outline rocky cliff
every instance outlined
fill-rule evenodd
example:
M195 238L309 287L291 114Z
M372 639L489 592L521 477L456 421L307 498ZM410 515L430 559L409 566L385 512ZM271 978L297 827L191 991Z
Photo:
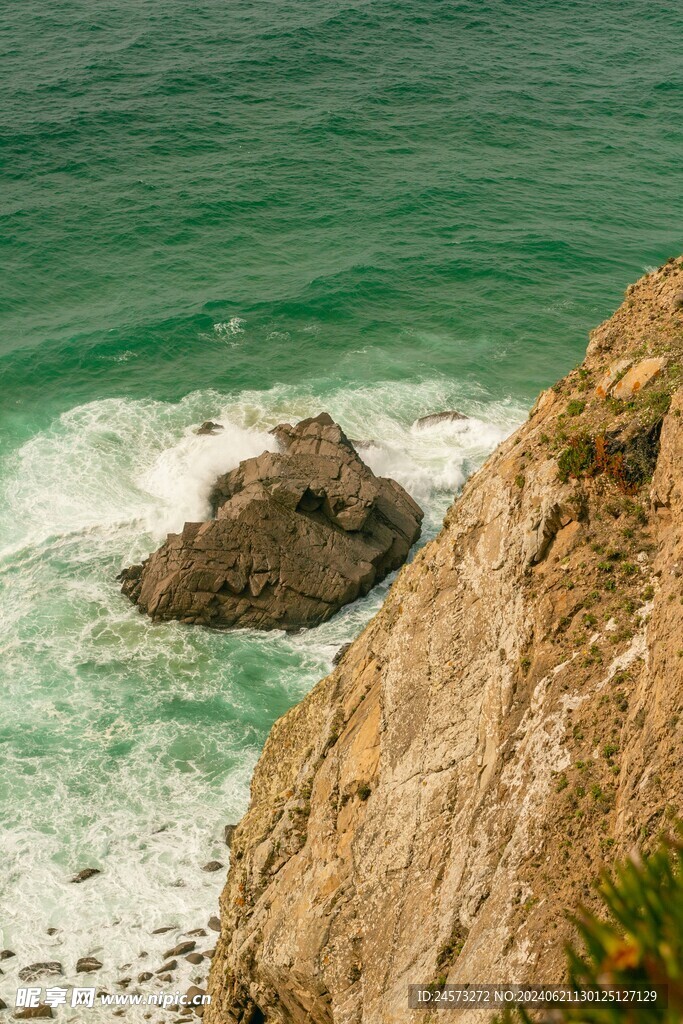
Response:
M525 424L495 452L451 507L439 536L402 570L383 607L328 677L274 726L254 775L250 809L233 836L231 869L221 902L222 933L212 968L209 1021L374 1023L425 1019L407 1008L407 985L412 982L562 980L568 908L591 898L590 883L603 863L649 842L682 807L681 706L683 695L683 393L680 358L683 347L683 260L678 258L631 286L619 311L592 334L584 363L538 399Z
M164 544L145 561L122 571L122 592L155 620L171 619L220 628L294 629L320 624L403 564L420 531L423 512L396 480L375 476L340 428L326 412L295 425L281 424L272 431L280 450L246 460L216 481L210 498L213 517L204 522L186 523L180 534L170 534ZM211 433L221 425L207 421L197 433Z

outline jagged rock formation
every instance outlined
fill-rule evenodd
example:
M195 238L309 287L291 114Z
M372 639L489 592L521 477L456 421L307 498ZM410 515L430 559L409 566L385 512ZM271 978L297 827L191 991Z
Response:
M253 778L251 806L232 838L230 875L221 900L222 933L212 968L207 1024L242 1021L375 1024L425 1019L406 1008L409 982L562 980L564 940L570 933L566 910L591 899L590 883L603 863L649 841L682 806L681 709L683 694L683 390L681 382L683 260L679 258L630 287L621 309L592 335L585 363L538 399L527 421L472 478L447 515L442 532L400 574L383 607L325 680L274 726ZM646 359L662 359L658 373L625 401L610 396L620 377ZM624 361L605 390L601 385L617 361Z
M170 619L213 626L293 629L322 622L402 565L419 533L423 512L399 484L388 478L379 478L364 464L340 428L326 413L292 426L284 423L273 431L283 451L266 453L245 461L217 481L211 499L215 518L203 523L186 523L181 534L170 534L165 544L142 564L123 571L122 590L155 620Z

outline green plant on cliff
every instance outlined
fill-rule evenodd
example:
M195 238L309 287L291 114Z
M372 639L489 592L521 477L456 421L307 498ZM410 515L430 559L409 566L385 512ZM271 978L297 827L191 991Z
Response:
M643 1002L623 1003L583 1003L580 1007L552 1006L552 1021L578 1021L590 1024L678 1024L683 1018L683 827L679 825L676 836L662 841L654 853L640 860L629 860L617 866L612 873L604 872L597 886L606 913L598 915L583 909L574 920L582 942L582 950L570 945L567 950L569 987L579 990L613 987L648 990L658 985L668 988L668 1006ZM522 1010L516 1011L518 1019L528 1022L537 1017ZM497 1020L512 1020L516 1013L509 1013Z

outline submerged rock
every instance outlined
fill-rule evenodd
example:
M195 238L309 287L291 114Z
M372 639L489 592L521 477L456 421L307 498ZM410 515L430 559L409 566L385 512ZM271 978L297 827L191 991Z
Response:
M215 435L220 431L224 430L224 426L221 424L210 420L202 423L194 432L198 435Z
M295 629L324 622L343 606L365 593L403 563L419 534L423 512L396 481L377 477L363 462L338 425L325 413L292 426L285 424L272 430L283 450L248 459L216 482L211 499L215 518L203 523L187 523L180 534L170 534L164 545L140 566L134 566L121 573L122 591L155 620L173 619L211 626Z
M213 872L221 870L223 868L223 864L217 860L213 860L205 864L202 868L203 871L208 872Z
M101 873L99 869L88 867L76 873L70 880L73 883L80 883L93 877Z
M455 421L463 421L468 419L469 417L455 410L447 410L442 412L426 415L416 420L413 425L419 427L423 427L435 425L442 422Z

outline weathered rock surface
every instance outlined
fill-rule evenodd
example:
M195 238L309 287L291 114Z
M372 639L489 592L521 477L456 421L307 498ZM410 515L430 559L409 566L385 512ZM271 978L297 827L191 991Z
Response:
M422 511L396 481L376 477L362 461L344 434L326 413L293 426L286 424L272 430L283 450L249 459L217 481L212 497L215 518L203 523L187 523L181 534L170 535L165 544L141 565L122 572L122 590L155 620L172 619L213 626L294 629L321 623L347 603L364 594L404 561L420 530Z
M407 1009L408 983L475 980L562 981L564 968L563 942L572 934L566 911L595 899L591 883L604 862L651 843L683 804L680 730L683 696L681 569L683 565L683 317L672 301L683 286L683 260L678 259L629 288L625 305L593 334L584 364L539 398L526 423L475 474L447 515L442 531L399 575L384 605L333 672L273 727L252 781L250 809L233 836L230 872L221 900L222 931L210 974L208 1023L265 1021L269 1024L401 1024L426 1018ZM626 402L595 393L615 361L666 357L666 366ZM630 475L629 460L637 438L645 436L655 474Z
M76 966L76 973L88 973L97 971L102 968L103 964L94 957L86 956L78 960Z
M37 962L19 970L19 978L23 981L34 981L43 976L57 976L63 974L62 964L56 961L48 962Z

